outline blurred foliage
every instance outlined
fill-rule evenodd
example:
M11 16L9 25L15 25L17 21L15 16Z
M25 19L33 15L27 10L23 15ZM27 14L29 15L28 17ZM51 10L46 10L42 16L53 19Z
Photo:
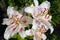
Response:
M52 16L52 24L55 25L58 23L60 23L60 2L59 4L60 0L54 0L52 1L51 2L51 11L50 9Z
M33 0L0 0L0 5L4 11L6 12L8 5L9 6L14 6L17 10L18 8L18 10L27 6L28 6L33 3ZM60 23L60 0L47 0L50 1L51 5L50 12L52 16L52 20L51 23L54 27L57 23ZM60 36L59 36L54 33L53 34L49 35L51 34L47 34L47 40L60 40ZM29 36L24 39L23 39L18 35L20 34L17 34L15 35L11 38L16 38L13 40L17 39L15 40L32 40L34 38ZM46 0L38 0L40 4L44 1ZM4 16L7 16L7 14L5 13Z

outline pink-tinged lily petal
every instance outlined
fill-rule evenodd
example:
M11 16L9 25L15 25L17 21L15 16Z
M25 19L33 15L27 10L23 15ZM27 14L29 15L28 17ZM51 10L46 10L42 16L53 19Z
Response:
M49 28L51 30L51 34L54 30L50 23L47 21L43 19L38 20L34 19L36 20L33 20L33 24L32 29L36 30L40 27L42 26L40 25L44 25L45 31L46 32Z
M31 24L33 24L32 28L33 30L37 30L39 23L39 21L35 19L33 19L33 23Z
M25 34L28 36L32 36L33 34L33 30L31 29L27 30L26 29Z
M47 36L46 38L46 35L40 32L36 31L34 34L34 40L43 40L41 39L46 40Z
M25 16L21 18L21 21L22 25L26 27L27 25L32 23L32 18L28 16Z
M36 17L39 13L38 7L34 7L34 12L32 14L33 18L37 18Z
M45 9L43 8L49 9L50 7L50 2L46 1L42 3L41 3L39 7L40 8Z
M34 17L32 18L36 18L36 17L38 13L38 11L37 7L26 7L25 10L25 12L30 13L32 13L30 14Z
M41 22L38 29L42 30L40 29L42 29L43 32L45 32L49 29L47 25L46 25L42 22Z
M9 26L8 26L5 31L4 36L5 39L8 39L17 33L18 28L17 25L13 24Z
M49 9L50 9L50 2L46 1L44 2L39 5L39 13L42 14L47 14Z
M43 23L41 19L39 20L34 19L32 25L33 23L32 29L36 30L42 26L40 25L44 25L44 27L47 31L49 29L47 25L45 24L45 20L43 20Z
M53 33L54 29L53 26L49 27L50 31L51 29L50 34Z
M16 16L19 14L18 11L15 10L14 7L8 6L7 10L7 14L10 19L13 15Z
M50 34L51 33L55 30L54 29L50 23L50 22L47 21L42 19L42 20L39 21L46 25L46 29L47 28L51 30Z
M37 8L39 4L37 0L34 0L34 3Z
M11 16L14 12L14 7L8 6L7 11L7 15L11 17Z
M23 12L21 15L20 12L17 18L21 19L23 16L24 18L24 16Z
M39 37L37 32L35 32L34 35L34 40L41 40Z
M19 35L23 38L27 37L26 36L24 29L24 27L22 26L20 26L19 31Z
M33 13L34 9L35 8L30 7L26 7L25 10L25 12L29 13Z
M18 28L19 32L23 32L25 30L24 27L25 26L19 25L19 30Z
M46 10L46 8L40 8L39 11L39 13L44 13Z
M19 32L19 35L23 38L27 37L26 36L25 31L21 32Z
M50 33L53 33L54 29L52 25L48 22L46 21L45 23L51 31Z
M45 34L42 34L42 39L44 40L48 39L47 38Z
M43 19L47 21L51 21L52 16L51 16L47 14L44 16L42 16L42 20Z
M1 24L6 25L10 25L9 20L10 19L4 18L3 21L3 23Z

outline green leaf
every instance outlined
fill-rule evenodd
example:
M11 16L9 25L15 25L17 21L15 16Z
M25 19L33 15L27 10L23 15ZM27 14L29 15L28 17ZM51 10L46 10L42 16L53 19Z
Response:
M18 33L16 34L12 37L10 38L14 38L18 40L25 40L22 38L21 37Z

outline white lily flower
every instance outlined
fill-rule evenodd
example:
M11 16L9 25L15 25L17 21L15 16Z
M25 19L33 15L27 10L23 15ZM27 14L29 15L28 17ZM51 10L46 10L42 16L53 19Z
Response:
M33 4L32 7L27 7L25 8L25 12L30 13L32 14L33 18L37 18L38 15L41 15L39 16L47 14L50 7L50 2L46 1L39 5L38 6L38 1L36 0L34 0L35 7Z
M7 40L12 36L16 34L18 32L22 38L26 37L25 30L24 32L24 27L27 27L27 25L32 23L31 20L32 22L32 18L28 16L24 16L23 14L19 14L19 12L12 9L14 9L14 8L9 6L7 10L8 12L7 11L8 17L8 18L3 19L3 23L1 24L6 24L8 26L5 31L4 36L5 39Z
M34 34L34 36L33 40L42 40L40 39L46 40L47 37L46 36L43 32L40 32L40 30L36 30L28 29L30 30L26 30L25 33L27 36L33 36Z
M33 23L32 24L34 25L32 26L33 34L34 35L34 40L42 40L43 39L43 40L46 40L47 37L46 36L44 33L47 32L48 29L50 29L51 31L50 33L52 33L54 30L51 24L50 24L51 18L53 17L49 15L49 14L47 14L50 7L50 2L46 1L39 5L37 0L34 0L34 5L32 4L30 7L27 7L25 8L25 12L27 12L27 13L31 13L32 16L33 16L34 19L33 19ZM29 33L29 31L27 33ZM34 5L36 5L34 6Z
M46 36L44 33L47 32L48 28L49 29L52 31L50 32L51 34L54 30L50 23L47 21L43 19L37 20L39 19L34 19L33 22L32 30L33 28L34 32L35 36L34 34L34 40L42 40L40 39L46 40L47 37ZM35 33L36 33L36 34L35 35ZM40 35L40 36L39 37L39 35ZM37 36L37 37L36 38L36 36Z

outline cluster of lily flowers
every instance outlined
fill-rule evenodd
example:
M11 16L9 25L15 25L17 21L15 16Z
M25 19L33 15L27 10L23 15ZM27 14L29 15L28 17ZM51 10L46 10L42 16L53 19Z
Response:
M24 10L26 13L23 13L23 12L19 12L14 7L8 6L8 8L7 8L7 15L8 15L8 18L5 18L3 19L3 23L2 23L3 25L7 25L8 27L6 29L4 34L4 37L6 40L9 40L13 35L15 35L16 33L19 33L19 35L23 38L27 37L27 36L33 36L33 40L46 40L47 38L45 34L49 28L51 31L50 33L52 33L54 30L53 26L51 25L50 21L51 22L51 18L52 18L52 16L48 14L48 12L50 8L50 2L47 1L45 1L39 5L39 4L37 0L34 0L34 5L33 4L31 6L27 7ZM27 30L25 30L25 27L27 27L29 24L32 24L32 28ZM31 16L27 16L25 15L27 12L29 15L31 15ZM33 16L31 17L31 16ZM33 18L32 17L33 17Z

